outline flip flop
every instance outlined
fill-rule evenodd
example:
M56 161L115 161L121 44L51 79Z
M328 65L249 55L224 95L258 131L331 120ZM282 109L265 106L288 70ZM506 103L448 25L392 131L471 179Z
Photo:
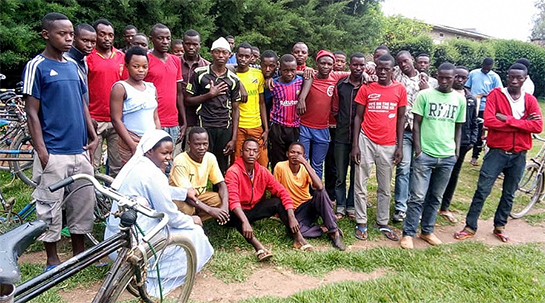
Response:
M504 234L504 230L494 230L493 233L495 236L503 242L505 243L509 241L509 238L505 232Z
M466 229L464 229L460 231L455 233L454 236L455 239L460 240L464 240L469 238L473 238L474 237L474 233L471 232Z
M49 265L48 267L47 265L44 271L44 272L48 272L48 271L52 270L58 266L59 265Z
M344 216L343 214L339 213L337 213L336 216L337 220L341 220Z
M458 222L457 220L451 212L445 213L441 213L440 211L439 215L443 217L447 220L452 223L456 223Z
M294 244L293 248L296 250L302 251L305 252L309 252L314 251L314 247L310 244L307 243L307 244L302 245L298 247Z
M361 227L360 225L356 225L355 230L355 237L360 240L367 240L368 236L367 230L367 226Z
M350 213L347 215L349 219L353 220L357 219L356 218L355 214L350 214Z
M376 225L373 227L379 229L380 233L381 231L383 235L390 240L394 241L398 241L399 239L399 238L393 231L390 227L386 226L380 226Z
M271 252L265 249L259 249L255 254L257 258L258 261L261 262L265 261L271 258L273 255Z
M471 159L470 164L473 166L479 166L479 164L477 160L478 159Z

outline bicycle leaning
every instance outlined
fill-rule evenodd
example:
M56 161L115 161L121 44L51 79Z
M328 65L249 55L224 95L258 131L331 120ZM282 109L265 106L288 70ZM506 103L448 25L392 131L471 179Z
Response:
M543 201L545 197L544 191L545 187L545 177L544 173L545 169L545 140L534 133L533 138L542 142L544 142L536 156L530 159L526 165L525 170L522 176L513 201L513 205L510 216L515 219L520 218L527 214L537 202Z
M47 228L45 222L39 220L26 223L7 233L0 236L0 269L0 302L27 302L74 275L82 269L92 265L100 259L113 253L117 253L117 257L112 265L99 290L92 302L116 302L125 289L144 302L163 302L162 286L170 283L183 284L175 302L186 302L193 286L196 272L196 252L190 239L180 235L169 234L166 228L169 219L167 214L157 212L140 202L142 198L130 198L100 184L94 177L83 174L77 174L50 186L50 190L55 191L79 179L88 180L102 194L118 202L119 210L114 215L120 218L120 232L62 263L53 269L30 279L15 287L22 277L16 260ZM174 276L178 281L169 280L169 269L160 266L162 259L174 254L179 254L183 251L186 255L187 269L185 277ZM137 213L152 218L161 220L149 233L140 235L140 231L136 223ZM158 283L148 283L147 277L150 273L159 277ZM160 294L155 297L150 294Z

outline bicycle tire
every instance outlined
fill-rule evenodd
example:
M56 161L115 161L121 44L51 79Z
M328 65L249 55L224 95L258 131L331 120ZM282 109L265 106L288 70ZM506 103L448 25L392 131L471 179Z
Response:
M38 185L32 180L32 176L27 175L28 172L32 173L33 161L9 161L10 168L23 182L35 188ZM23 150L34 149L31 137L26 131L21 131L16 137L14 141L10 147L10 149L15 150ZM13 157L21 157L24 155L18 154L20 155L15 154ZM34 158L34 152L29 156Z
M113 201L109 198L105 196L97 190L95 189L96 202L94 211L95 217L95 222L104 222L107 218L109 216ZM114 179L107 175L100 173L95 173L95 178L100 183L105 186L109 187Z
M529 212L533 206L539 199L543 190L543 173L539 172L540 165L534 162L529 162L526 166L513 200L513 204L510 216L515 219L521 218Z
M176 251L175 253L179 253L179 248L185 251L187 263L187 269L185 279L182 286L177 287L173 292L179 292L175 302L184 303L188 301L195 280L196 270L196 253L192 241L188 238L184 236L171 234L167 245L164 237L157 240L152 240L153 246L159 258L165 254L174 253L172 250ZM109 303L118 302L118 299L126 288L133 287L133 291L129 291L133 296L136 286L129 286L135 275L137 270L141 270L127 261L122 263L119 269L114 273L114 277L111 284L106 287L104 291L100 294L100 298L95 298L94 302ZM160 302L160 299L152 297L148 292L145 284L137 289L140 295L140 299L144 302ZM151 249L148 246L145 251L150 259L147 263L152 263L154 259ZM149 265L147 275L156 269ZM166 278L164 282L168 283Z

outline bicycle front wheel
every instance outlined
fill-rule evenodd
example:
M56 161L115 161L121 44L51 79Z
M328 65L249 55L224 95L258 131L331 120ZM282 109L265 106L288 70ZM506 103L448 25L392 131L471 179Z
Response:
M106 287L103 293L96 295L102 297L98 299L96 297L94 302L120 302L128 298L120 298L127 287L131 294L135 295L138 294L139 299L144 302L161 302L160 295L163 291L164 299L166 295L165 291L174 285L178 288L167 296L175 302L183 303L188 301L195 279L197 263L195 250L193 244L190 239L181 235L171 235L168 242L163 238L152 241L156 257L149 246L146 249L146 253L149 259L147 266L135 266L127 261L123 263L114 275L112 283ZM186 276L180 276L177 268L180 264L172 264L169 259L180 254L184 250L186 257ZM143 284L138 287L136 277L147 277ZM157 268L159 268L159 272L161 288L157 282ZM172 267L164 265L171 263ZM137 256L139 251L134 251Z
M33 150L34 150L32 141L30 135L24 131L21 131L17 136L9 149L14 150L18 150L22 152L19 154L14 154L13 157L23 158L27 158L30 160L20 161L9 161L10 167L23 182L31 186L36 187L37 185L32 179L32 171L34 154Z
M525 170L521 179L513 201L513 206L510 215L512 218L517 219L522 217L527 214L539 198L543 189L543 174L539 172L540 167L537 163L531 162L526 165Z
M109 215L112 205L112 199L104 195L95 188L96 203L94 212L95 218L95 222L104 222ZM99 183L107 187L111 186L114 179L107 175L99 173L95 173L95 176L94 176Z

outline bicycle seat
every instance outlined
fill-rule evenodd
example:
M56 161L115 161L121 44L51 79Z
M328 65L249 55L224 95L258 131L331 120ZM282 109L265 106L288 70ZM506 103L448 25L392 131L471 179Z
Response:
M37 220L35 221L25 223L18 227L0 236L0 284L14 284L21 280L21 275L17 259L43 232L47 230L48 226L44 221Z

